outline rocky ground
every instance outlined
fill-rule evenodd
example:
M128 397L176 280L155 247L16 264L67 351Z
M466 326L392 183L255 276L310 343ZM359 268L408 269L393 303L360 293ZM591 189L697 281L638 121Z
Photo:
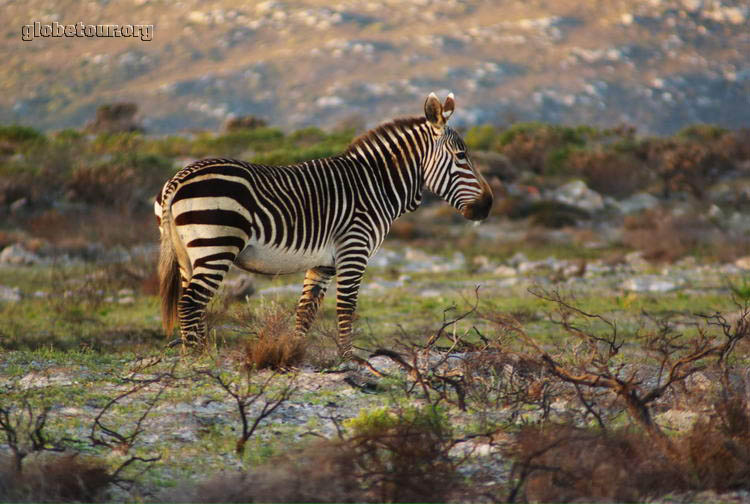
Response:
M418 113L428 92L454 90L459 101L454 125L503 124L526 120L611 126L627 122L651 134L671 133L693 122L717 123L732 128L746 126L749 74L747 25L750 12L741 0L671 0L559 2L423 1L410 4L351 0L330 4L316 0L301 2L265 1L250 5L229 0L207 2L187 1L174 6L151 1L91 3L36 1L3 5L8 27L1 46L8 57L1 76L0 120L46 128L82 127L99 104L112 102L114 97L139 104L146 129L156 133L215 128L231 115L253 114L285 128L313 125L327 127L342 123L372 125L390 117ZM103 38L87 40L44 38L21 42L19 28L35 21L43 23L151 23L156 27L153 40Z

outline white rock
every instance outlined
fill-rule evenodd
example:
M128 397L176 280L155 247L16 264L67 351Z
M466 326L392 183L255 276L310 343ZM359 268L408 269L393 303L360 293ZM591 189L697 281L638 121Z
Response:
M517 266L522 263L527 262L529 261L528 257L524 254L520 252L515 253L509 260L508 258L508 263L512 266Z
M650 194L646 193L636 193L625 199L614 203L621 213L625 214L629 214L652 208L653 208L659 204L659 199Z
M513 277L517 275L516 269L505 265L501 265L493 270L493 275L501 277Z
M552 196L554 200L589 211L597 211L604 209L604 200L600 194L588 188L584 182L580 180L576 180L560 187L554 191Z
M37 264L41 259L35 254L27 250L19 243L15 243L4 248L0 254L0 264L25 265Z
M434 289L425 289L421 291L420 290L419 295L421 297L439 297L443 294L440 290Z
M0 285L0 302L17 302L21 300L21 293L19 287L11 287Z
M653 292L660 293L672 291L678 289L682 283L681 279L672 278L672 279L654 276L631 277L623 282L622 287L625 290L635 292Z
M663 413L656 415L656 421L661 424L665 424L671 428L683 431L690 429L698 418L699 414L692 411L671 409Z
M123 297L118 300L118 303L122 305L130 305L135 303L135 298L132 296L125 296L127 297Z

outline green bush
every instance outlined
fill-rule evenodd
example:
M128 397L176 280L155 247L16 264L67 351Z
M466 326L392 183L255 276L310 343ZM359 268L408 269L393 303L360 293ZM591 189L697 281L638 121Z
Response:
M144 143L144 136L139 132L120 132L118 133L101 133L94 138L89 145L89 150L94 153L100 154L109 153L128 153L138 151Z
M482 125L470 128L464 136L464 139L469 149L476 150L496 150L499 144L499 132L493 125Z
M0 126L0 141L4 141L15 145L19 145L34 142L42 142L46 140L45 135L33 128L20 125L10 125L6 126Z
M696 124L685 127L677 133L677 136L686 140L703 142L717 140L729 132L729 130L720 126L711 124Z
M263 152L280 148L284 145L284 135L282 131L276 128L258 128L251 130L236 130L218 136L208 135L201 135L193 141L193 155L200 157L209 156L236 157L248 150Z

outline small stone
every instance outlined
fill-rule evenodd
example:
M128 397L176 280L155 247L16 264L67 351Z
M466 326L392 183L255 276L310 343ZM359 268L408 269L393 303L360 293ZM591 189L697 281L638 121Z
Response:
M588 188L584 181L576 180L560 187L553 192L553 199L559 202L567 204L590 212L597 211L604 209L604 199L600 194Z
M419 296L422 297L439 297L443 294L440 290L434 289L425 289L421 291L420 290Z
M735 261L734 265L741 269L746 270L750 270L750 256L745 256L740 258Z
M123 297L128 296L132 296L135 294L134 293L133 289L127 288L123 288L118 291L118 296Z
M516 269L505 265L500 265L493 271L493 275L501 277L512 277L517 275Z
M27 198L24 197L17 200L10 204L9 209L11 213L11 214L15 214L21 210L26 206L28 202Z
M246 276L242 276L224 282L224 288L227 296L241 300L253 295L256 291L252 278Z
M692 411L673 409L671 409L661 414L656 415L656 419L659 424L664 424L679 431L685 431L691 428L698 418L699 414Z
M508 263L512 266L516 266L516 267L520 264L526 262L530 261L529 260L527 256L521 252L518 252L512 256L508 261Z
M130 305L135 303L135 298L132 296L125 296L127 297L123 297L118 300L118 303L122 305Z
M642 277L636 277L628 279L623 282L622 287L625 290L635 292L645 292L660 293L672 291L678 289L682 281L675 279L667 279L656 276L644 276Z
M23 265L29 265L38 263L40 259L36 254L27 250L19 243L15 243L4 248L0 254L0 264Z
M19 287L11 287L0 285L0 302L17 302L21 300L21 293Z
M659 199L648 193L636 193L621 201L617 201L615 205L622 214L630 214L656 207L659 203Z

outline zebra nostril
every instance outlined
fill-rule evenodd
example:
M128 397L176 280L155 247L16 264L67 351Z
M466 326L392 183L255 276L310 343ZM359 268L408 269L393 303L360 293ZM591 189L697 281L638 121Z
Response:
M493 204L493 194L489 191L485 191L479 198L464 208L462 214L466 219L478 221L484 220L488 216Z

